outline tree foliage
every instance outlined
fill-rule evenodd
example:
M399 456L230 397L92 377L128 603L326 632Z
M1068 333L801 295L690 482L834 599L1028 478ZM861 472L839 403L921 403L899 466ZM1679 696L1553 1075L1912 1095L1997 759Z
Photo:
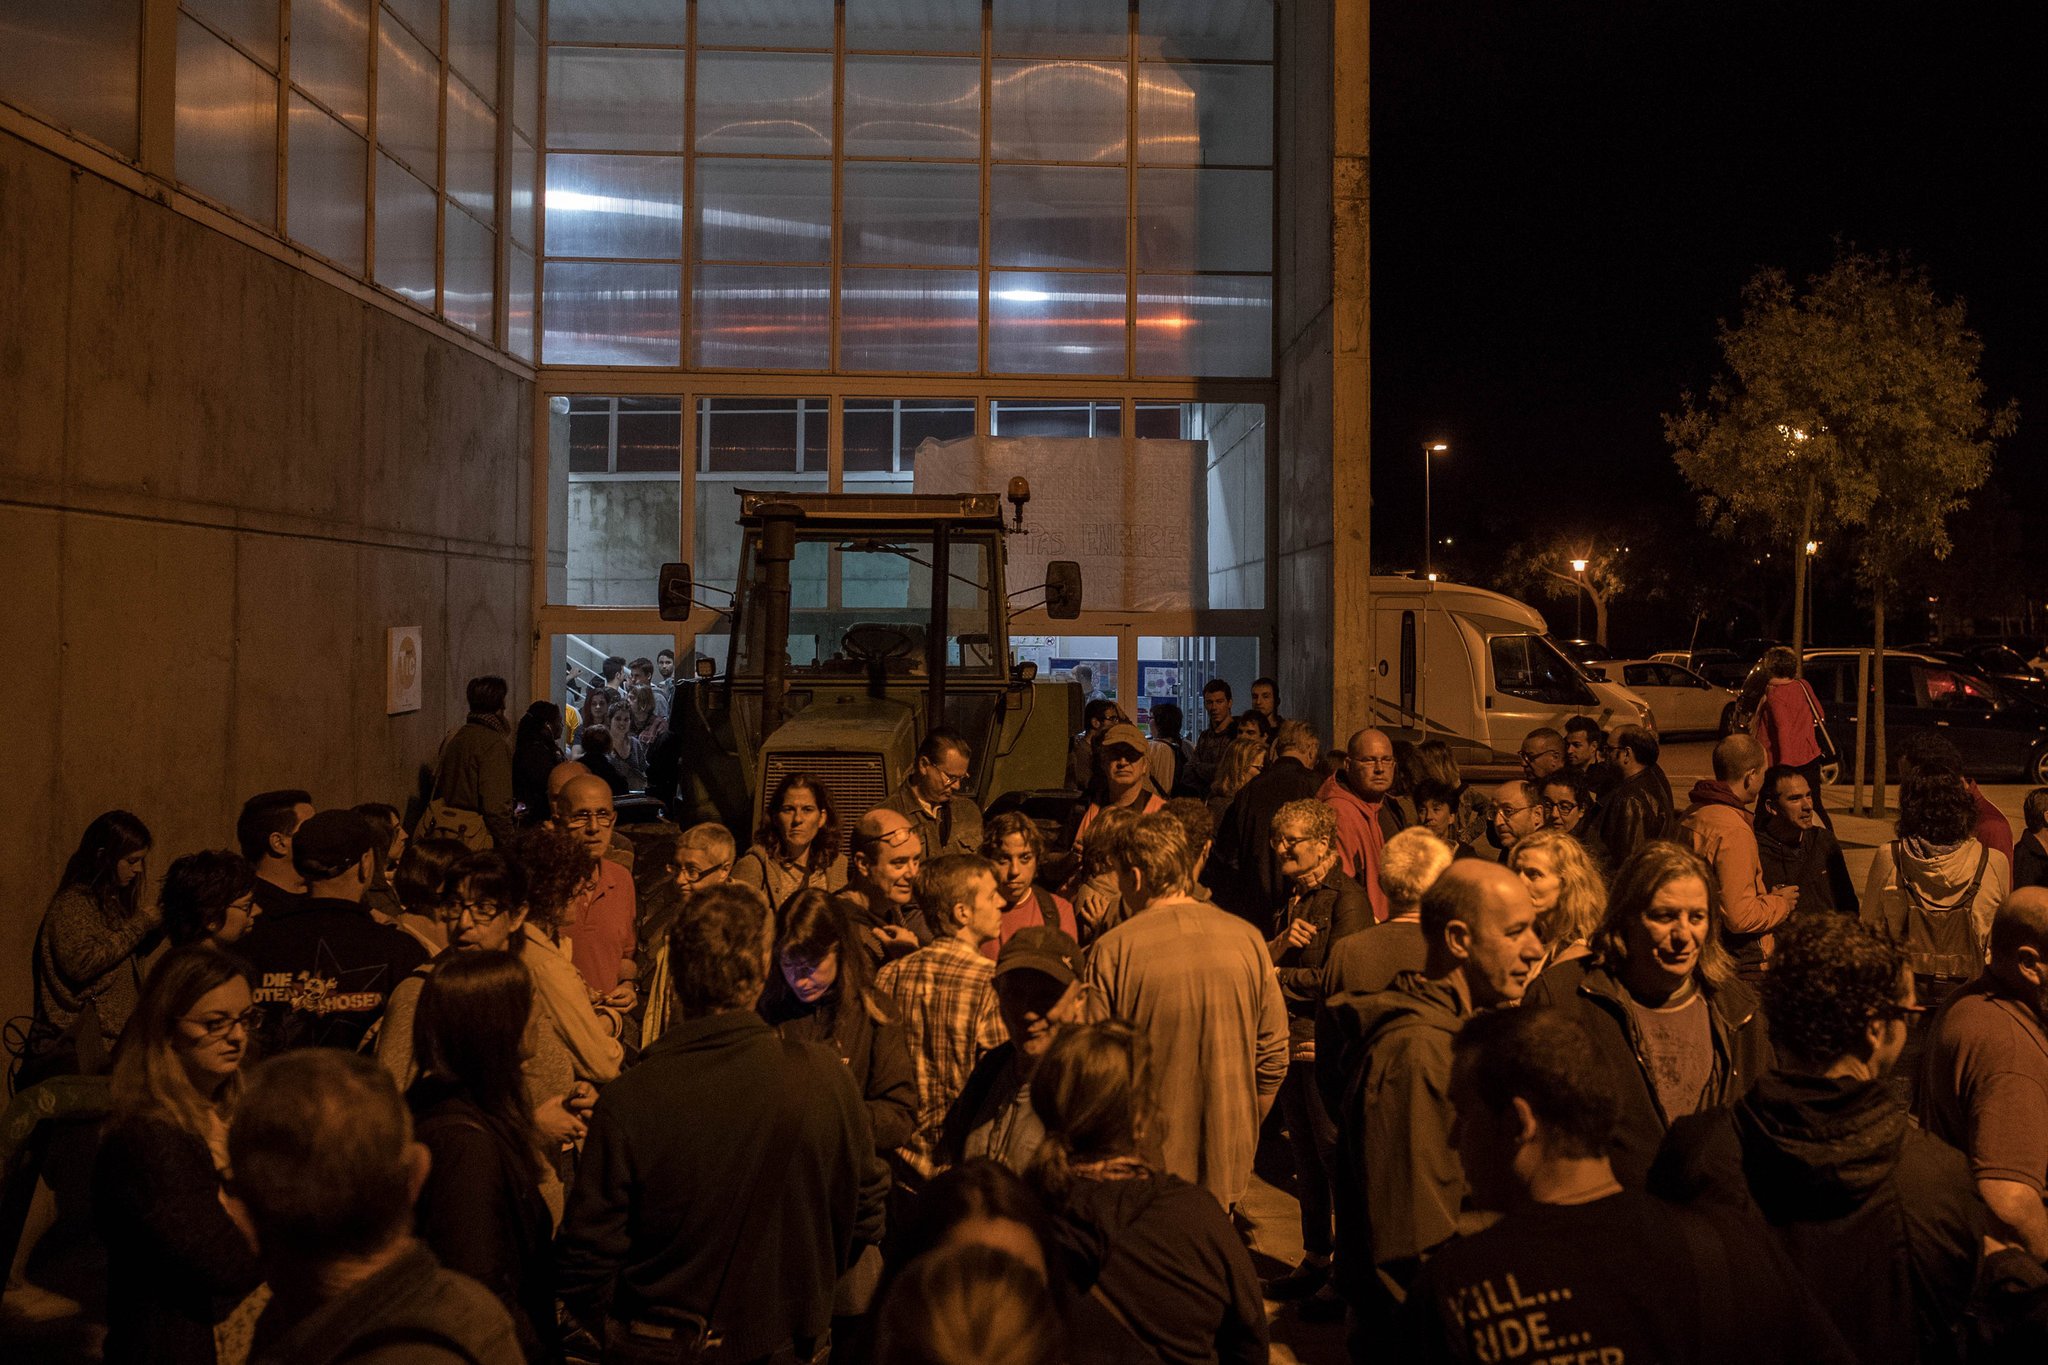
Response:
M1610 531L1581 533L1559 532L1539 540L1521 542L1506 553L1497 577L1506 591L1531 593L1551 599L1569 602L1582 596L1594 609L1595 641L1606 645L1609 603L1635 587L1626 549L1617 535ZM1586 561L1583 577L1571 565L1578 560Z

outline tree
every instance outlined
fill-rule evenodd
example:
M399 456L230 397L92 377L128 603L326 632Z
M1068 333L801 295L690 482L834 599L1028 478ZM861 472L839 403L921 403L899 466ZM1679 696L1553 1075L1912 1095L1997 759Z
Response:
M1716 379L1702 407L1685 394L1681 412L1665 419L1677 462L1716 519L1759 515L1783 537L1790 533L1796 585L1803 595L1806 539L1856 527L1855 575L1871 601L1877 684L1867 706L1874 735L1873 810L1884 810L1886 754L1882 668L1887 591L1916 557L1945 558L1951 545L1946 520L1988 476L1993 443L2017 424L2012 405L1988 414L1979 377L1982 342L1965 324L1964 303L1938 297L1925 271L1902 257L1838 248L1834 264L1796 291L1782 271L1764 270L1745 287L1742 323L1721 328L1721 345L1733 375ZM1795 646L1804 623L1795 606Z
M1627 548L1612 534L1563 534L1538 542L1525 542L1509 551L1499 575L1505 588L1536 593L1554 600L1588 600L1594 608L1594 640L1604 647L1608 642L1609 603L1633 586L1626 571ZM1583 563L1583 572L1573 565Z

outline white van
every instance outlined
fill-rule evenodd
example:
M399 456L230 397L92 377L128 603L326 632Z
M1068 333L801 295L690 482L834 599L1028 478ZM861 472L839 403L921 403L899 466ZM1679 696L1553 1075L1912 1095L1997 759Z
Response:
M1374 576L1370 581L1377 656L1370 669L1374 723L1395 738L1417 741L1434 737L1448 741L1463 761L1514 762L1525 733L1544 726L1560 729L1573 714L1591 715L1605 728L1628 723L1655 725L1649 705L1622 685L1590 678L1549 641L1544 618L1526 603L1479 587L1400 576Z

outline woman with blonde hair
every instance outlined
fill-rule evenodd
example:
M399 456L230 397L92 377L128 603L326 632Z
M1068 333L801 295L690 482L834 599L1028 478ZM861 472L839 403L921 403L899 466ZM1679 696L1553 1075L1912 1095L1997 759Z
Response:
M1267 744L1263 740L1241 737L1231 741L1219 763L1207 798L1210 809L1219 821L1235 795L1262 770L1268 756Z
M1618 869L1604 919L1591 938L1589 955L1559 962L1541 974L1524 999L1527 1006L1555 1005L1571 1012L1588 1034L1620 1087L1620 1113L1610 1154L1616 1175L1627 1189L1640 1190L1667 1129L1677 1118L1734 1102L1771 1066L1772 1056L1758 994L1736 976L1734 960L1720 943L1724 916L1710 869L1689 847L1654 839L1637 850Z
M222 1201L227 1129L240 1088L254 1014L249 968L222 950L203 941L169 951L151 970L116 1050L110 1086L112 1109L92 1174L94 1220L108 1253L107 1298L113 1307L104 1354L109 1363L216 1365L216 1331L262 1281L248 1229Z
M1509 868L1521 877L1537 914L1536 928L1548 951L1545 967L1586 955L1606 913L1608 896L1604 878L1578 839L1560 829L1541 829L1517 842L1509 858Z
M1047 1134L1025 1176L1071 1233L1068 1244L1090 1249L1096 1262L1076 1278L1089 1283L1165 1365L1266 1359L1270 1343L1261 1289L1248 1253L1221 1206L1206 1189L1156 1169L1159 1115L1146 1038L1127 1022L1113 1020L1062 1030L1032 1074L1031 1100Z

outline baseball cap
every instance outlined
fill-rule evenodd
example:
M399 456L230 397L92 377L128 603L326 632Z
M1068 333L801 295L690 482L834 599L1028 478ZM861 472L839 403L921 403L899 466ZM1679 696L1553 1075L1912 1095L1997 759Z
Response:
M1141 758L1148 752L1148 745L1145 737L1136 725L1126 722L1111 726L1104 732L1100 747L1105 750L1118 745L1123 745L1133 749Z
M379 836L366 818L347 808L318 812L303 823L293 836L293 865L300 875L311 881L321 881L340 876L378 846Z
M1019 969L1037 970L1067 985L1077 980L1082 970L1081 950L1075 939L1056 927L1037 925L1020 929L1000 950L995 970L996 975Z

